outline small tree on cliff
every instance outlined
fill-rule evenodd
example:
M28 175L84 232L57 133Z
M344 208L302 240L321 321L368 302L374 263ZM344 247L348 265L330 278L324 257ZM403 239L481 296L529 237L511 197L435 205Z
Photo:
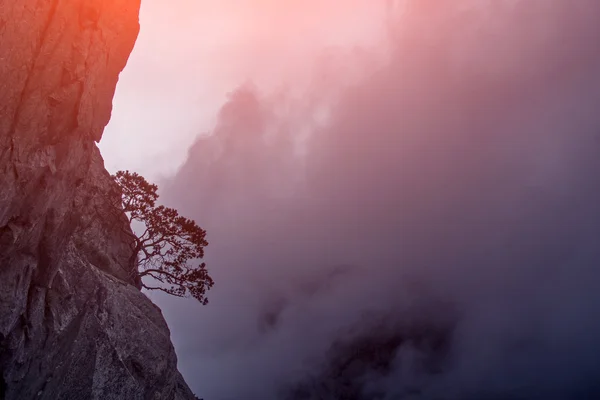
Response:
M113 177L121 192L122 208L128 217L130 224L137 221L143 224L141 235L133 235L134 251L132 256L137 264L142 287L152 290L160 290L172 295L180 297L192 296L203 304L209 303L205 293L215 284L208 273L205 263L191 264L204 256L204 248L208 243L205 238L206 234L193 220L180 216L175 209L155 205L158 198L157 186L148 182L138 173L126 171L118 171ZM150 286L144 283L142 278L148 276L159 282L159 286Z

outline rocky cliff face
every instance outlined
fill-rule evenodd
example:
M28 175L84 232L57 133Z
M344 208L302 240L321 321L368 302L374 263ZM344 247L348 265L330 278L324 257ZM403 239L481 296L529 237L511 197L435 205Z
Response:
M159 309L133 285L134 266L128 262L131 253L123 230L129 229L123 215L111 209L113 185L96 145L110 116L112 99L119 73L124 67L137 35L139 0L0 0L0 400L49 399L194 399L176 367L176 358L167 327Z

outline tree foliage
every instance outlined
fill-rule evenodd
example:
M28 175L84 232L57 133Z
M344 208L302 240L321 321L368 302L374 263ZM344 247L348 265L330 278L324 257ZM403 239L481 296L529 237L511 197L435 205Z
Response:
M156 204L158 186L147 182L145 178L135 172L119 171L113 177L121 192L122 208L131 224L136 221L142 224L141 234L133 234L133 257L138 267L139 278L143 287L152 290L159 290L178 297L192 296L203 304L209 303L205 293L215 284L207 271L205 263L193 264L204 257L204 247L208 245L205 231L192 220L179 215L177 210ZM157 281L155 285L146 284L141 278L150 277Z

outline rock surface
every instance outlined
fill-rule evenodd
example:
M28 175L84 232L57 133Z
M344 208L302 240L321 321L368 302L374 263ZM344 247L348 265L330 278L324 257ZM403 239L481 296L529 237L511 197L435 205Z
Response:
M114 211L114 187L96 145L110 117L112 100L119 73L124 68L138 33L139 0L0 0L0 400L49 399L162 399L185 400L195 398L176 369L177 362L169 331L160 311L133 283L134 267L129 261L131 252L125 233L129 227L122 213Z

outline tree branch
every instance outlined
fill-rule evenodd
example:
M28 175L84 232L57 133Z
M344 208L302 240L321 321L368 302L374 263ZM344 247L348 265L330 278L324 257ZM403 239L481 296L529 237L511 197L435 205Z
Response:
M183 298L187 297L185 293L181 294L174 293L165 288L159 287L151 287L146 285L142 283L142 287L149 290L159 290L164 292L170 295Z
M175 281L177 282L181 282L183 280L182 279L170 273L163 270L158 269L154 269L150 268L152 269L147 269L140 273L140 277L145 277L143 276L149 275L157 279L154 275L151 274L155 273L160 274L169 277Z

